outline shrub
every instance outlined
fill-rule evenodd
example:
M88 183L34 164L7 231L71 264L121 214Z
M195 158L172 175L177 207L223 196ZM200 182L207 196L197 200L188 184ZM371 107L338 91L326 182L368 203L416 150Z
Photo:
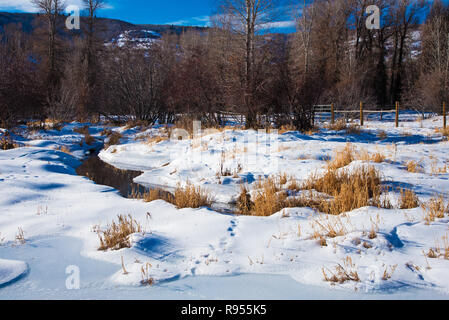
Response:
M99 250L104 251L109 249L114 250L119 250L123 248L128 248L132 246L129 240L129 236L135 233L142 232L141 226L137 221L133 219L131 215L126 216L122 215L118 215L118 224L114 221L103 231L98 231L99 241L100 239L100 245Z

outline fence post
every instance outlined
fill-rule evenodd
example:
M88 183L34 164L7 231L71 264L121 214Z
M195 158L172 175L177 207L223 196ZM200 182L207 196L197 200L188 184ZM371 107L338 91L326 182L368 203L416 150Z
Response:
M443 129L445 130L447 126L446 111L446 104L447 103L443 102Z
M364 126L364 117L363 106L363 102L360 102L360 126Z
M396 105L396 118L395 120L396 124L396 128L400 127L399 126L399 103L397 100Z
M332 126L335 122L335 114L334 105L332 102L331 107L331 120Z

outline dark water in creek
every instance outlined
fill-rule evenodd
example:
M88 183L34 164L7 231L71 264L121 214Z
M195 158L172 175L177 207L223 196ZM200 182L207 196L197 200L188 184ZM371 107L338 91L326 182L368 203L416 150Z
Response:
M101 160L97 155L93 155L84 161L80 167L78 167L76 171L78 175L83 176L88 178L97 184L111 187L118 190L123 197L128 198L140 198L152 188L145 187L134 182L133 179L144 173L140 171L126 170L119 169ZM212 209L218 212L229 214L235 213L236 209L234 204L229 204L213 202L211 208ZM169 194L170 192L156 188L153 189L159 189L159 192Z
M122 170L108 164L103 161L96 155L90 157L82 163L82 165L76 169L77 174L88 178L98 184L112 187L118 190L123 197L130 198L137 194L142 194L149 190L148 189L138 184L133 182L133 179L142 174L144 172L138 171L126 170Z

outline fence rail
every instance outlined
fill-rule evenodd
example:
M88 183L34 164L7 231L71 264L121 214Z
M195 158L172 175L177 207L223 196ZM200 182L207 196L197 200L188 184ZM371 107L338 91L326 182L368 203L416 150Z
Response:
M319 114L328 113L331 117L331 123L334 124L336 114L344 114L347 121L347 114L360 114L359 118L361 126L364 126L365 114L380 114L380 120L383 120L383 115L388 114L395 113L395 123L396 127L399 127L400 117L400 103L398 102L394 105L395 109L384 109L381 107L375 110L365 109L362 101L360 104L360 109L346 110L342 110L336 109L334 104L326 105L318 105L314 106L313 111L313 122L314 124ZM444 101L442 105L443 123L443 127L445 130L447 126L446 115L446 104ZM384 106L385 108L390 106Z

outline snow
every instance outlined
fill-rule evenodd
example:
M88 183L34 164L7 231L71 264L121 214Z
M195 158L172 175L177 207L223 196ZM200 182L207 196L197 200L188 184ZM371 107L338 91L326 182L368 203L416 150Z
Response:
M75 170L90 151L101 149L103 124L91 125L90 132L98 141L93 145L80 144L83 136L73 131L85 124L68 124L60 131L27 133L25 126L19 128L15 138L24 147L0 152L0 287L0 298L141 298L201 299L206 298L353 298L357 299L396 298L447 298L449 293L448 260L427 258L423 255L448 233L449 216L426 225L422 208L403 210L366 207L346 213L339 217L321 215L309 208L290 208L268 217L241 216L219 213L209 208L181 209L160 200L149 203L123 198L112 188L95 184L86 178L77 175ZM435 130L442 122L441 117L422 121L404 122L396 129L393 122L370 120L360 136L322 129L311 136L291 131L280 135L230 129L204 135L201 140L165 141L149 144L143 138L164 134L160 126L151 129L107 127L123 134L122 144L100 151L101 160L120 168L144 171L135 181L148 186L160 186L170 190L188 182L209 190L217 202L228 203L236 199L243 184L252 189L259 178L286 173L302 181L315 172L323 172L326 159L350 140L357 148L386 154L388 161L373 165L380 170L386 184L395 187L389 196L394 204L398 196L397 187L412 188L424 202L437 193L447 194L449 187L449 173L435 173L448 159L449 143ZM144 232L131 236L132 247L116 251L98 251L99 242L96 230L112 222L120 214L130 214L142 225ZM333 285L323 280L323 270L331 271L350 257L362 281ZM344 235L328 240L328 247L322 247L312 237L317 221L335 221L339 219L347 231ZM68 290L65 286L68 275L64 272L69 265L79 266L81 278L81 290ZM411 173L405 170L405 161L421 161L424 173ZM141 287L142 269L148 267L150 277L156 282L153 288ZM379 230L375 239L369 239L368 234L375 221ZM228 177L216 176L222 167L232 172ZM25 244L16 240L19 229L24 230ZM357 161L348 166L348 170L367 163ZM383 130L388 137L382 140L377 136ZM391 273L391 279L383 280L385 272ZM62 146L70 150L71 154L59 151Z
M0 288L4 285L10 283L16 279L17 279L26 273L27 269L27 264L21 261L16 261L0 259Z

